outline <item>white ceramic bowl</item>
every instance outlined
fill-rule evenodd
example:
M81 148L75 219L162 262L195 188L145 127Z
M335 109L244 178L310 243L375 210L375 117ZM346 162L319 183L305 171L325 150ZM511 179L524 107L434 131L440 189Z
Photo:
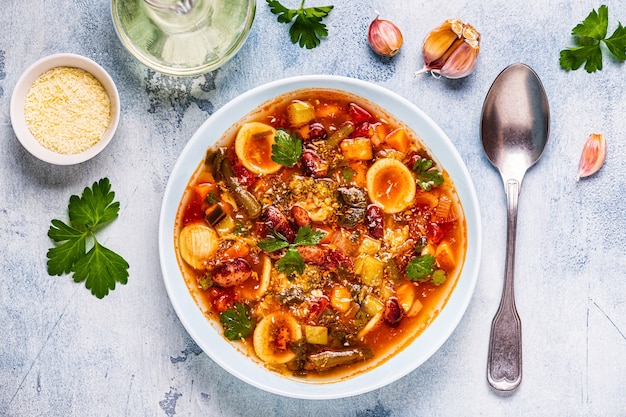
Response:
M28 68L19 79L14 88L11 99L10 110L11 121L15 134L26 150L34 156L46 162L57 165L71 165L80 163L92 158L102 151L110 142L117 128L120 116L120 101L118 92L114 82L105 69L95 62L80 55L63 53L47 56L37 61ZM34 81L42 74L51 69L62 66L79 68L88 72L98 79L108 94L111 105L111 119L108 127L99 142L82 152L73 154L63 154L55 152L43 146L31 133L26 123L24 112L25 99Z
M461 319L471 299L477 279L482 241L479 207L474 187L467 169L454 146L442 130L416 106L398 95L374 84L344 77L315 75L284 79L261 86L241 95L217 111L200 127L187 144L174 167L166 188L161 210L159 228L159 253L164 282L172 304L186 330L201 348L216 362L226 370L247 383L270 392L290 397L310 399L326 399L346 397L367 392L386 385L407 374L422 364L446 341ZM177 263L174 245L174 224L179 203L190 178L204 157L208 147L216 142L228 128L263 102L285 93L305 88L326 88L350 92L377 104L413 129L447 171L454 182L465 213L467 225L467 254L461 275L446 305L427 329L408 346L382 364L364 373L333 383L308 382L281 376L266 369L243 354L224 339L219 328L205 317L190 295Z

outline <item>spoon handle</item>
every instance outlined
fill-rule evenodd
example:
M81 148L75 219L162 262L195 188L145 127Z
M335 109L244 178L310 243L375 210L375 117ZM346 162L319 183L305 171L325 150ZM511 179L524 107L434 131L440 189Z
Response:
M521 322L515 306L514 291L514 270L516 235L518 200L520 188L520 182L516 180L508 180L506 184L507 206L507 237L505 271L505 277L501 301L497 312L492 323L488 357L487 378L489 383L494 389L503 393L513 392L520 384L522 375L522 359Z

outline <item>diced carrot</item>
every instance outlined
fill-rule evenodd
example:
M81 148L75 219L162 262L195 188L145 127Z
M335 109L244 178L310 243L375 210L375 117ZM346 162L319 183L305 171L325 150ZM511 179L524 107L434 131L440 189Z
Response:
M409 137L406 132L405 128L397 128L391 132L385 137L384 142L391 147L396 150L404 153L408 149L409 143Z
M344 157L349 160L357 160L364 161L373 159L373 154L372 145L370 139L366 138L351 138L347 139L344 139L340 144L341 151Z
M315 114L317 118L332 118L336 115L340 113L340 111L339 107L335 104L329 104L323 104L319 106L316 106L315 110Z
M259 197L265 194L272 186L272 184L268 181L266 177L261 177L251 186L250 190L255 196Z
M355 162L350 164L351 169L355 172L351 179L351 183L364 189L366 185L366 178L368 166L362 162Z
M224 256L229 259L233 259L240 258L247 256L250 250L249 246L244 243L239 241L235 241L224 253Z
M304 124L306 125L300 127L296 129L296 131L303 140L305 140L305 141L309 139L309 136L310 128L308 124Z
M425 192L418 189L415 196L414 200L416 204L426 205L432 208L436 207L439 203L439 199L438 196L431 192Z
M336 285L331 289L330 302L334 309L340 312L345 312L349 310L351 306L352 300L349 290L345 287L341 285Z
M204 201L208 194L213 191L215 194L216 199L218 197L216 184L212 182L204 182L202 183L198 183L198 184L194 186L194 190L200 199Z
M379 136L381 140L386 137L389 133L389 129L387 125L381 123L377 123L373 126L375 126L375 134Z

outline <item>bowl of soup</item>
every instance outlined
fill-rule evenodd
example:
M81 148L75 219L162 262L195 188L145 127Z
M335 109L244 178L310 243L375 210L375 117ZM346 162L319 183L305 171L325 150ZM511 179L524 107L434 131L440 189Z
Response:
M364 81L334 76L305 76L281 80L255 88L232 101L213 114L190 139L174 167L165 191L159 226L159 252L164 281L173 306L189 334L214 361L241 380L272 393L305 399L330 399L360 394L387 385L417 368L443 344L459 322L473 294L479 267L481 236L479 209L471 178L459 154L445 134L422 110L393 92Z

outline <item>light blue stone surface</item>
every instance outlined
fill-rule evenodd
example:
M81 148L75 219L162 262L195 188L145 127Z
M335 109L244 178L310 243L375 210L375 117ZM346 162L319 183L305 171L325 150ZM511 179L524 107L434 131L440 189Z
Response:
M327 21L330 36L315 50L303 50L288 41L287 26L277 23L263 0L259 0L256 19L250 37L238 55L222 69L202 77L179 79L158 75L138 63L117 40L107 0L3 0L0 13L0 416L295 416L378 417L421 416L626 416L626 66L605 58L601 73L565 72L559 68L559 50L572 44L570 30L603 2L557 0L514 2L492 0L426 1L422 0L364 1L332 0L335 7ZM302 74L337 74L363 79L388 88L416 104L442 127L459 151L473 176L482 212L484 243L478 284L466 314L446 344L421 367L389 386L357 397L326 401L304 401L272 395L237 380L204 355L181 325L169 301L160 272L157 245L157 225L161 201L169 173L186 142L210 114L241 93L269 81ZM520 197L516 273L516 299L523 326L524 377L519 390L511 397L499 397L488 388L485 372L490 325L499 303L503 279L505 239L505 199L500 177L482 153L479 128L482 103L492 82L505 65L522 61L537 71L547 91L551 112L551 140L541 161L526 176ZM14 85L24 69L43 56L63 52L79 53L95 60L108 70L119 88L123 116L113 142L97 158L75 167L52 166L29 155L15 138L9 118L9 102ZM46 252L52 244L46 233L52 218L65 218L68 198L106 175L121 204L120 218L103 232L104 243L124 256L131 265L129 282L100 301L69 277L49 277L46 270ZM413 73L421 67L421 43L429 30L451 16L471 23L482 33L482 48L475 73L457 82ZM377 10L400 27L406 40L400 54L389 62L378 58L367 47L366 31ZM576 172L582 145L591 132L604 133L608 142L607 162L597 175L577 183ZM610 33L626 16L623 0L608 0ZM298 6L300 0L284 0L285 5ZM308 0L307 5L323 5L327 2Z

